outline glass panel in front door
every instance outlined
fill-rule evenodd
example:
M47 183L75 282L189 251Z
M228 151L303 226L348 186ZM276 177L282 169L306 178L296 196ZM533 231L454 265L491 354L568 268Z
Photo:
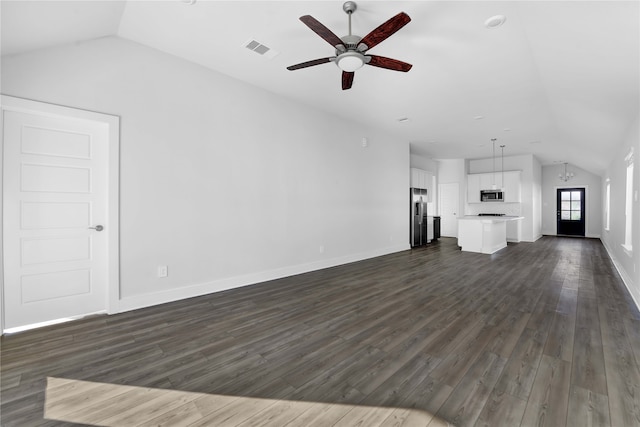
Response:
M561 209L560 216L561 220L574 221L581 221L581 192L577 191L561 191Z

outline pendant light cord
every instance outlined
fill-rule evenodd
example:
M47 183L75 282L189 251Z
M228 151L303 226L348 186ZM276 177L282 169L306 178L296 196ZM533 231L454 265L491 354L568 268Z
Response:
M502 174L502 189L504 190L505 183L504 182L504 149L505 145L500 145L501 149L501 158L502 166L501 164Z
M492 138L491 140L493 145L493 186L496 187L495 174L495 144L496 138Z

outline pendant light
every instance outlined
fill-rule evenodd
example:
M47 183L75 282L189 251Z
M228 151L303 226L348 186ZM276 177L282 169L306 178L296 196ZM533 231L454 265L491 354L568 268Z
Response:
M565 182L569 181L571 179L575 176L573 172L569 172L567 171L567 167L568 163L566 162L564 162L564 174L562 173L559 174L559 179Z

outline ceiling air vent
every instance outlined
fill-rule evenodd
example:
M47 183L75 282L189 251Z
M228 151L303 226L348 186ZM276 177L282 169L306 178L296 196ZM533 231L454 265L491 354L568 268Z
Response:
M268 52L270 48L254 40L250 40L245 46L247 48L261 55L263 55Z
M243 44L244 47L258 54L266 59L271 59L276 56L279 52L276 51L253 39L251 39Z

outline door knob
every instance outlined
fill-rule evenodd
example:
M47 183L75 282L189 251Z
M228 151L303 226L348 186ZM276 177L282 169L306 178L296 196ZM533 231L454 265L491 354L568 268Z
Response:
M105 228L101 225L98 225L94 227L88 227L89 229L93 229L99 232L103 230Z

